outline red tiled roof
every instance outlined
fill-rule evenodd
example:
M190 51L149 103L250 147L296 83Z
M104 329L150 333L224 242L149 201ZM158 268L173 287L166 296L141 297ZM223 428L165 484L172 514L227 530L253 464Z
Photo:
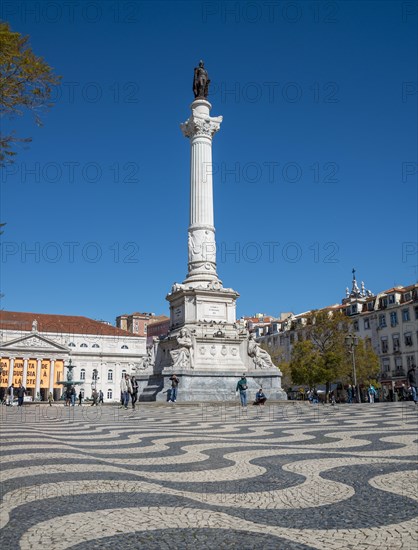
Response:
M37 331L42 332L80 334L88 334L104 336L110 336L139 337L139 336L126 331L86 317L80 316L74 316L20 312L0 311L0 329L7 330L32 331L32 321L37 320Z

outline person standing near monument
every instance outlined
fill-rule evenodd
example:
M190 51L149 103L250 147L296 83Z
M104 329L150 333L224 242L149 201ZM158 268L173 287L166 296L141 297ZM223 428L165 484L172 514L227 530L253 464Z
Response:
M240 399L242 408L246 408L247 406L247 390L248 388L247 381L245 373L244 372L241 378L238 382L236 388L236 392L239 392Z
M179 383L179 378L175 375L177 374L173 373L169 380L171 381L171 390L169 402L175 403L177 398L178 387Z
M135 376L132 376L131 378L132 392L131 396L132 404L132 409L135 410L135 405L137 401L138 397L138 392L139 386L138 388L138 383L136 380Z
M48 397L49 406L52 406L53 400L53 396L52 392L49 392Z

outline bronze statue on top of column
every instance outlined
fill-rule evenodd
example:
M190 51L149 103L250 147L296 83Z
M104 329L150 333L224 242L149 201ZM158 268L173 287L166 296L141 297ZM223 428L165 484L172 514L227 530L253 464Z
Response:
M199 62L199 66L194 69L193 91L195 98L207 98L208 94L209 85L210 81L208 77L208 74L204 67L204 63L202 60Z

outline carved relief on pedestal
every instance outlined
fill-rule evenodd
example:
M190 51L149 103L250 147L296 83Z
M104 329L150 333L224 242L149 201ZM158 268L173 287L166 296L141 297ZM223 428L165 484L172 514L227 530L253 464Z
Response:
M206 351L206 350L205 346L200 346L199 351L201 355L205 355Z
M210 349L210 352L213 357L216 355L216 346L214 345L212 345Z
M231 355L236 356L238 352L238 349L234 347L232 347L231 350Z
M188 263L201 262L205 263L210 262L216 263L216 245L213 231L206 229L191 229L188 234Z

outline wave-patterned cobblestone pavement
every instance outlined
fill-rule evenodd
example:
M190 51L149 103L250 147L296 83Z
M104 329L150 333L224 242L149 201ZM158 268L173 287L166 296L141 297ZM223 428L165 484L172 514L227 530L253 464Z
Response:
M418 550L418 409L413 403L397 404L314 406L285 403L244 410L237 406L220 404L177 406L146 404L134 412L107 406L101 408L30 405L19 408L1 407L1 469L2 497L0 521L2 547L9 549L121 548L166 549L341 549Z

